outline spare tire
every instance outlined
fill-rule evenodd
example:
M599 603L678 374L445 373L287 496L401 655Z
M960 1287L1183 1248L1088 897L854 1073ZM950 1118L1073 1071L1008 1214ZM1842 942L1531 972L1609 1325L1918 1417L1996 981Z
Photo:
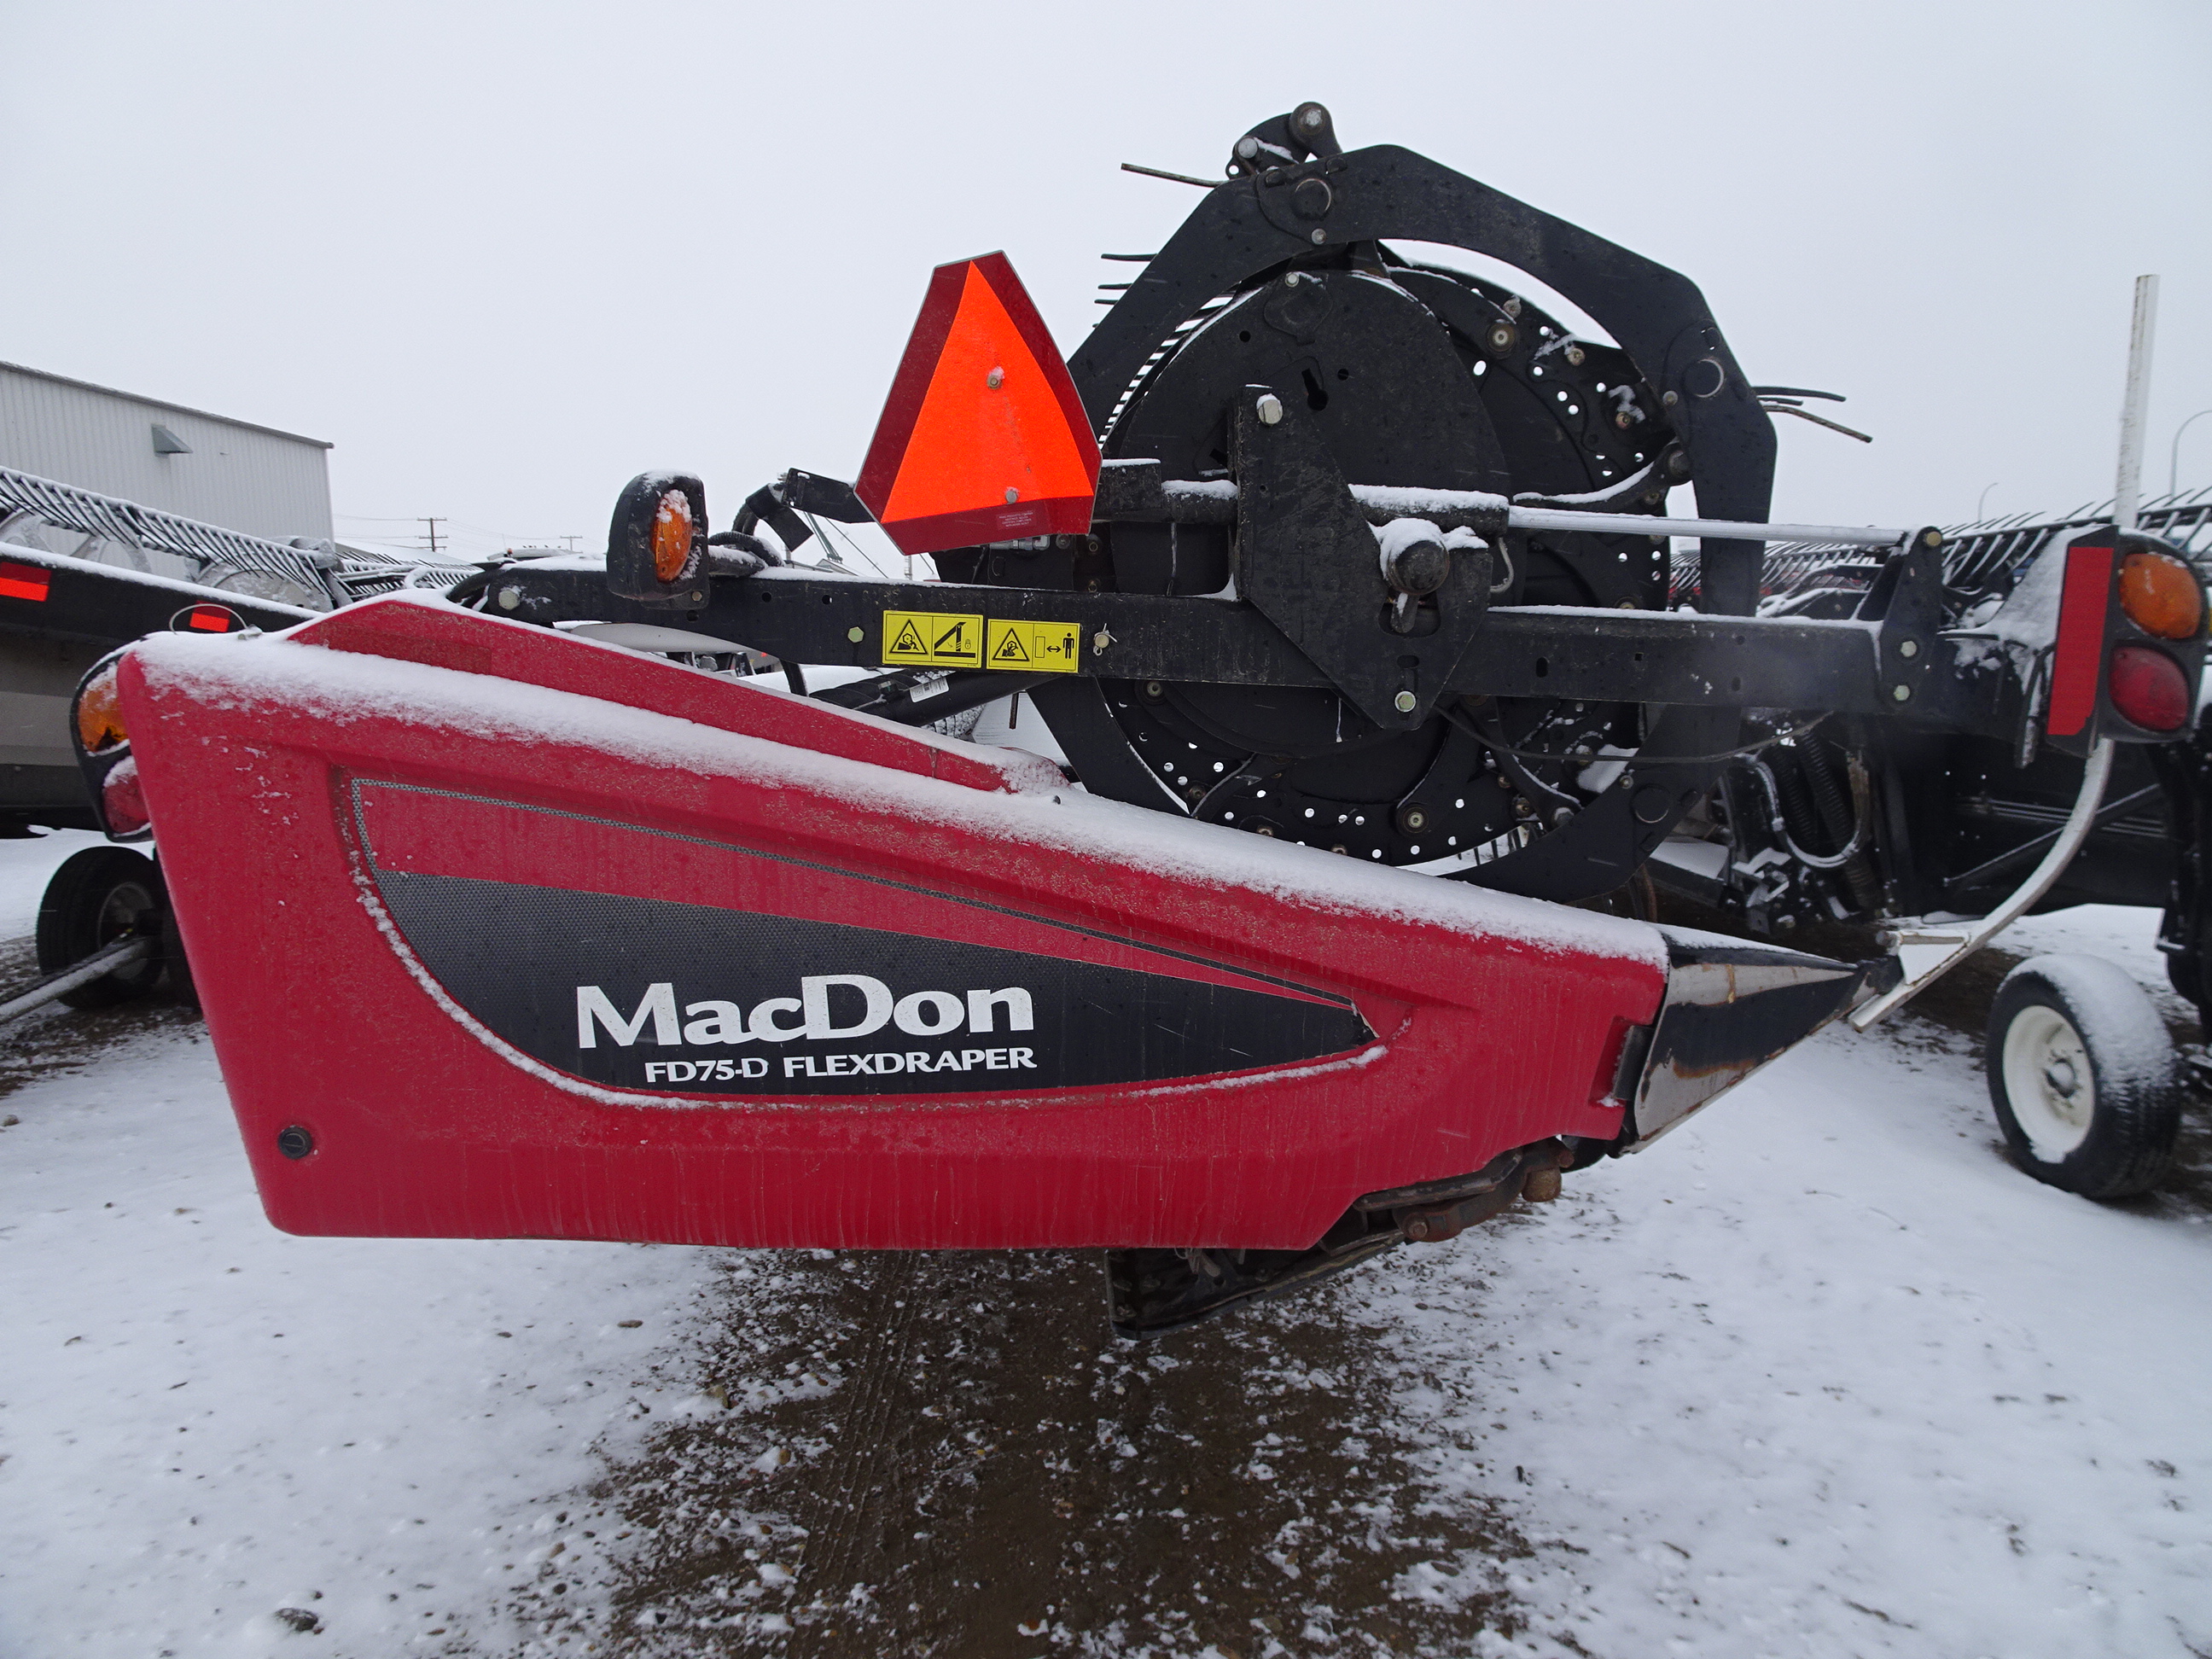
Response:
M2021 963L2002 981L1990 1010L1984 1066L1993 1108L2016 1163L2037 1180L2099 1200L2133 1196L2154 1186L2170 1165L2179 1120L2180 1091L2172 1040L2148 994L2125 972L2106 961L2085 956L2049 954Z
M58 973L119 939L134 934L158 936L166 907L162 880L154 861L128 848L110 846L88 848L74 854L55 872L42 896L35 937L38 965L42 975ZM58 1000L74 1008L107 1006L144 995L154 988L162 972L159 951L64 994Z

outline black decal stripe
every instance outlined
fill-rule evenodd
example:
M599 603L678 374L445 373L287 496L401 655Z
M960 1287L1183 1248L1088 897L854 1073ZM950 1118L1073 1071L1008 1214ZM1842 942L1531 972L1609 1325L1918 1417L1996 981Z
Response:
M744 857L820 872L912 894L1166 957L1214 971L1231 973L1357 1012L1357 1006L1349 997L1253 969L1227 964L1197 954L933 889L717 840L648 827L633 823L423 786L356 777L349 781L357 836L379 880L386 872L376 865L374 847L366 824L361 793L365 786L575 821L725 851Z
M374 877L386 910L422 964L471 1015L523 1054L587 1081L640 1091L747 1097L1022 1092L1214 1076L1344 1054L1373 1040L1356 1011L1308 1000L965 941L704 906L449 876L378 871ZM1029 993L1032 1024L1009 1030L1010 1011L994 1007L994 1030L918 1035L888 1024L862 1035L724 1044L660 1044L649 1014L627 1044L594 1022L592 1047L579 1042L578 988L596 986L625 1022L637 1015L655 985L672 985L679 1028L690 1003L726 1000L750 1012L769 998L797 998L805 975L864 975L884 983L895 999L936 990L964 1005L969 990L1018 987ZM830 989L831 1023L860 1025L866 1000L860 989L837 985ZM766 1077L702 1079L697 1066L720 1059L767 1060ZM691 1074L681 1080L647 1079L647 1064L675 1060ZM908 1069L907 1055L927 1054L928 1070Z

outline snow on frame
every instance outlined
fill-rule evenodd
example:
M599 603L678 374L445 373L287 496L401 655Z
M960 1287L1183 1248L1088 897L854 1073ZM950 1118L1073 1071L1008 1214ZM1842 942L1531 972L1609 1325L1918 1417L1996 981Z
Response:
M281 637L194 639L179 635L149 638L134 649L149 684L167 684L228 707L270 700L336 720L391 717L483 742L530 740L586 745L647 764L744 779L763 788L807 787L844 798L858 811L889 813L945 828L991 832L1073 858L1136 864L1199 886L1255 890L1305 908L1437 926L1477 938L1506 939L1544 951L1612 955L1664 969L1665 953L1656 931L1638 922L1442 881L1100 799L1064 784L1040 761L1036 781L1006 796L712 728L671 716L490 677L297 644ZM733 695L779 695L764 688L733 688ZM978 759L1009 753L959 746Z
M193 603L235 605L243 596L201 584L101 562L88 560L13 543L0 542L0 556L21 558L44 567L81 573L105 580L121 581L172 592ZM304 622L313 619L319 613L277 601L252 599L249 602L260 611L294 616Z

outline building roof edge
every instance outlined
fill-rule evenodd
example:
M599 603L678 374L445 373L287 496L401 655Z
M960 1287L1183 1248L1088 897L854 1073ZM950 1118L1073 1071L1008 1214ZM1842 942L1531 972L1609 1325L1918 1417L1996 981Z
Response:
M333 443L261 423L217 414L166 399L136 393L0 359L0 370L10 371L58 384L93 392L313 446L326 451L335 448Z

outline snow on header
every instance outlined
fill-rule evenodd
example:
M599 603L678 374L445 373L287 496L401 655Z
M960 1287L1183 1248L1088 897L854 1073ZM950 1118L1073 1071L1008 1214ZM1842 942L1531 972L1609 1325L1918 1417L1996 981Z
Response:
M703 726L684 719L491 677L303 645L276 635L250 641L169 635L143 640L132 651L150 687L172 686L224 708L272 702L342 722L379 716L418 724L430 740L524 741L586 747L658 768L742 780L764 789L808 788L845 800L857 813L889 815L922 825L984 834L1085 861L1138 866L1200 889L1252 890L1309 909L1436 926L1474 938L1504 939L1546 951L1595 952L1665 968L1666 952L1659 933L1647 924L1415 874L1091 796L1058 780L1057 769L1040 760L1036 780L1006 795Z

